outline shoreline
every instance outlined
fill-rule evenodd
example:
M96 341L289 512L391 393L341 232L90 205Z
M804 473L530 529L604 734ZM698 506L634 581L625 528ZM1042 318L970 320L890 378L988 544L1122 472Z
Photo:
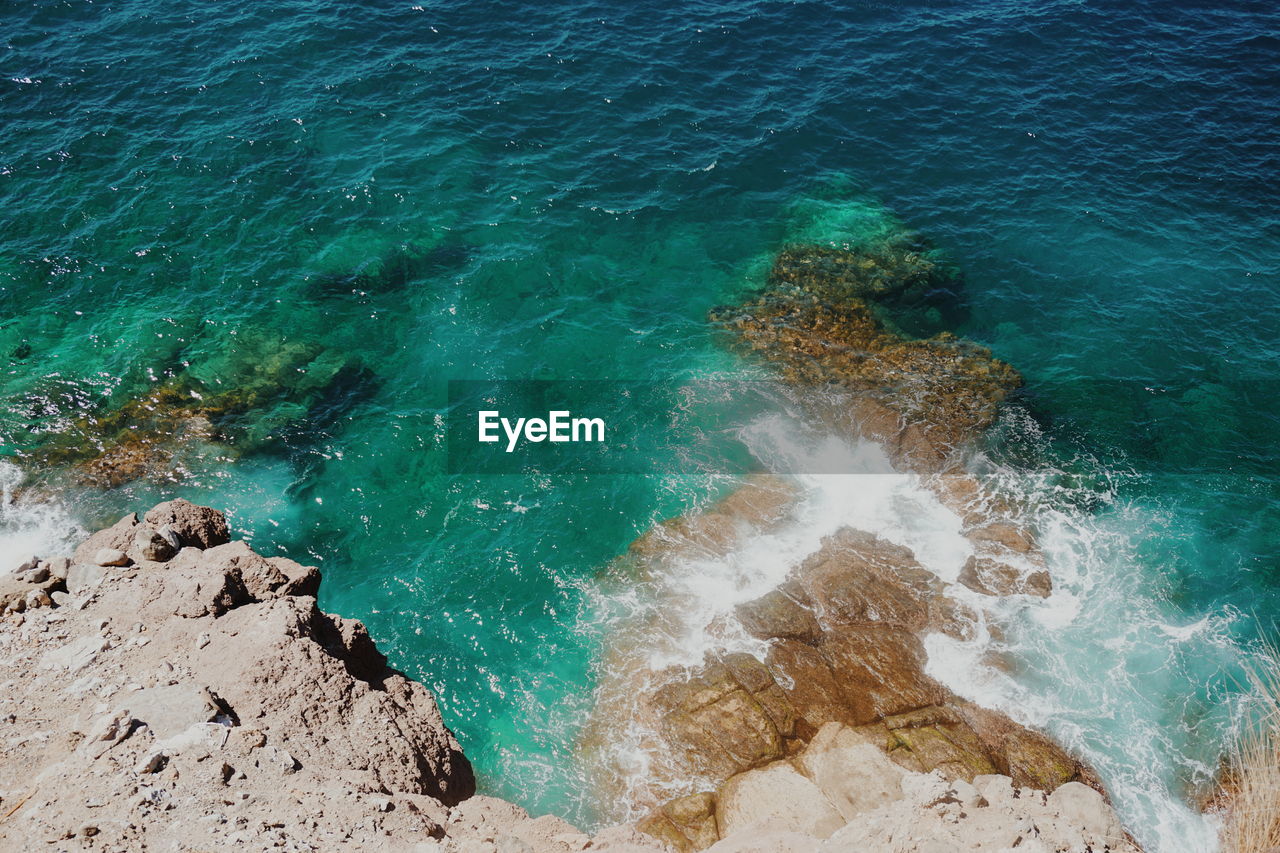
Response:
M671 836L653 823L604 829L592 838L552 815L532 819L517 806L475 794L470 768L426 689L391 669L359 622L323 614L314 604L320 573L285 558L260 556L243 542L231 541L222 514L178 499L91 535L70 558L26 559L4 573L7 588L29 587L21 596L8 595L0 631L0 677L15 688L2 699L5 725L0 842L39 839L53 849L129 850L139 845L267 844L302 849L374 849L388 843L454 851L504 850L517 841L537 853L569 850L658 851ZM1108 842L1113 850L1131 850L1103 796L1076 782L1047 797L998 774L979 775L973 783L898 767L849 726L832 722L813 734L804 750L734 776L718 793L711 820L722 840L708 838L705 810L699 839L674 845L674 849L745 850L766 836L777 849L864 850L906 814L936 837L977 838L1000 832L1024 833L1028 820L1052 843ZM689 800L664 806L664 819L689 813Z
M802 848L866 822L877 808L928 810L915 778L929 776L974 807L994 801L972 793L997 777L1043 801L1059 788L1077 784L1101 795L1088 803L1092 836L1136 851L1136 841L1119 827L1097 772L1025 723L1031 715L1005 701L1003 713L977 703L963 677L1012 665L1002 649L1010 615L1051 597L1056 580L1018 495L997 491L965 467L966 453L993 424L1022 377L988 350L941 330L938 291L952 299L959 280L918 236L897 225L864 247L839 249L791 244L779 252L765 286L734 306L712 309L710 320L735 336L735 345L774 370L802 404L791 425L773 424L774 452L806 453L788 429L827 436L864 475L833 485L818 474L748 481L716 505L654 526L607 573L619 588L636 587L647 597L632 618L610 625L593 714L577 746L590 789L583 802L607 803L605 817L687 852L741 839L754 821L804 837L786 842ZM78 547L68 570L99 580L103 567L174 563L184 573L204 570L201 555L167 551L156 507L145 524L127 518ZM252 583L223 572L224 602L192 616L216 618L245 606L308 599L315 619L318 573L285 558L262 559L240 542L241 555L216 571L253 567ZM847 805L846 778L813 769L864 751L872 747L888 759L873 774L886 793L878 802ZM782 772L799 799L741 806L742 796ZM407 793L455 805L470 798L466 781L433 790L434 769ZM469 775L471 771L431 700L424 729L439 733ZM22 608L57 604L52 587L23 592ZM972 658L962 669L941 672L939 660ZM230 547L223 519L214 550ZM354 628L360 647L373 647L363 627ZM101 564L102 546L121 553ZM914 338L904 326L932 333ZM1022 818L1055 822L1043 813Z

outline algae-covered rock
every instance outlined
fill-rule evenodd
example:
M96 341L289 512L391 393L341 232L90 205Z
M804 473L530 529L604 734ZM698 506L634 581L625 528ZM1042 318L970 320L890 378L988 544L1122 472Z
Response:
M712 319L737 333L746 348L776 364L785 379L796 384L834 386L882 406L903 420L902 426L915 426L945 452L971 439L995 422L999 405L1022 381L1011 366L994 358L987 349L945 333L926 339L908 340L888 330L864 301L852 298L832 303L813 295L767 291L742 305L713 311Z
M961 340L932 322L941 317L936 308L927 308L928 322L920 322L920 308L928 305L930 295L958 291L959 277L920 237L904 229L891 228L874 239L847 246L797 244L784 247L775 258L765 286L739 304L712 309L711 320L734 333L744 349L776 365L785 380L798 384L838 387L851 395L844 404L856 430L868 419L877 439L893 437L902 457L934 470L948 453L994 423L999 404L1022 383L1017 372L979 345ZM861 411L868 402L887 411Z
M70 467L81 484L109 488L136 480L175 481L216 461L224 461L289 442L298 429L321 430L336 415L376 387L376 378L360 359L344 349L323 343L292 341L275 329L245 329L211 353L183 360L171 373L132 395L125 391L78 405L80 414L41 436L29 454L45 467Z
M883 301L913 291L920 299L933 287L951 284L956 276L953 269L941 263L933 252L919 239L907 238L856 249L817 245L792 245L779 252L770 271L769 280L774 287L784 285L822 297L838 299L856 298Z

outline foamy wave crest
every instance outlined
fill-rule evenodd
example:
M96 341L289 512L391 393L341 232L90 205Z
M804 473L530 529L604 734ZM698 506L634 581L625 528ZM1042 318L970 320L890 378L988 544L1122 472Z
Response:
M84 538L86 532L76 521L65 505L59 500L33 497L18 491L26 478L25 471L9 460L0 460L0 555L20 560L33 555L43 557L70 554L77 542Z
M1227 612L1187 621L1159 594L1158 568L1143 563L1139 546L1157 527L1154 509L1110 499L1110 506L1092 513L1072 508L1052 471L999 470L989 476L987 485L1028 510L1025 522L1035 529L1054 580L1054 592L1044 602L993 598L988 607L1005 632L999 643L983 637L967 642L936 634L926 639L930 674L960 695L1045 731L1097 769L1125 824L1151 853L1207 853L1218 848L1217 818L1198 812L1187 803L1212 784L1223 743L1225 709L1206 696L1207 687L1238 665L1240 650L1230 634L1234 614Z
M837 474L772 475L765 486L748 484L741 492L786 492L761 501L784 505L776 514L762 509L759 501L713 509L720 517L709 533L706 529L658 526L640 542L645 567L616 587L603 588L597 612L617 613L602 662L596 717L585 739L588 774L597 777L597 788L610 792L606 819L632 820L662 800L708 788L707 780L665 777L655 763L663 751L654 720L640 697L653 694L667 673L702 664L707 653L746 652L765 658L766 644L748 635L735 616L735 607L764 595L784 581L794 567L819 550L823 539L846 527L855 527L912 549L920 563L946 581L954 581L973 548L961 533L963 521L942 503L917 474L895 471L884 451L875 443L839 438L808 428L802 420L779 413L759 417L741 430L740 438L768 471L841 471Z
M612 788L622 805L611 817L630 819L660 800L706 788L699 779L655 784L655 720L645 715L634 697L650 691L668 668L698 666L707 652L744 651L764 658L764 644L746 634L733 614L736 607L773 589L828 536L849 525L911 549L920 563L948 584L948 593L980 615L969 640L928 636L929 673L956 693L1046 732L1097 769L1127 826L1151 853L1202 853L1216 849L1218 826L1187 804L1212 781L1222 743L1214 733L1230 728L1213 716L1228 713L1202 687L1236 666L1240 652L1231 635L1232 613L1181 622L1138 554L1141 539L1153 535L1152 509L1117 502L1113 489L1100 502L1065 493L1056 471L1003 469L978 458L982 485L1017 523L1034 531L1053 579L1053 592L1046 600L1027 595L981 596L956 581L975 544L964 535L966 520L918 475L896 471L878 444L823 434L794 417L772 413L745 426L740 437L768 471L842 471L777 477L791 490L785 514L764 522L748 507L745 518L719 519L715 538L690 527L658 528L648 536L647 571L610 594L617 620L602 679L600 723L594 742L615 775Z
M675 665L697 665L709 650L763 652L763 643L745 635L732 616L737 605L754 600L782 583L795 566L819 550L823 539L848 525L912 549L921 563L945 581L954 581L973 548L961 534L962 521L929 491L916 474L896 472L882 449L873 442L848 440L809 431L802 423L781 414L759 417L743 430L740 437L769 471L807 471L832 470L855 473L793 475L786 480L795 487L796 499L786 522L743 536L722 553L674 548L660 581L673 595L663 603L668 630L655 637L647 663L656 670Z

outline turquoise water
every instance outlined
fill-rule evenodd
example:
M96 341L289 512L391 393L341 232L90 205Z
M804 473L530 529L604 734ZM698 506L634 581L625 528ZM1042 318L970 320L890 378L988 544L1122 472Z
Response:
M641 382L754 373L709 330L705 313L758 282L770 255L786 239L842 239L882 204L936 243L966 274L966 334L1022 370L1028 388L977 465L1033 503L1065 598L1014 635L1018 678L982 686L989 701L1016 702L1099 764L1132 827L1153 849L1176 850L1200 820L1178 806L1213 766L1228 719L1237 651L1280 611L1280 481L1274 463L1280 417L1274 374L1280 302L1276 108L1280 100L1280 15L1258 4L1010 3L904 5L730 2L684 4L228 3L209 5L69 2L6 4L0 76L0 183L6 220L0 247L0 441L42 503L6 517L11 542L46 542L173 493L226 508L243 535L324 568L323 606L364 620L395 664L432 686L489 791L590 823L599 817L574 757L574 737L590 708L597 653L607 632L596 574L641 531L728 488L727 477L693 475L674 453L640 473L566 477L449 475L444 449L449 379L599 379ZM141 470L180 476L82 483L83 448L187 429L178 447L143 445ZM160 390L181 419L128 405Z

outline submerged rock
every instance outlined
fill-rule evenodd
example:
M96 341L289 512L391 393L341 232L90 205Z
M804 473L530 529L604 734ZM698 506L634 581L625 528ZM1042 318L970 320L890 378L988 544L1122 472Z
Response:
M770 285L776 288L787 287L828 299L839 300L854 298L883 302L891 300L901 302L908 293L913 301L924 300L932 290L958 288L957 274L952 268L940 262L936 254L916 235L902 235L896 240L883 241L856 249L817 245L792 245L781 250L775 259L769 274Z
M822 413L824 418L878 438L894 436L896 445L888 448L899 459L933 470L954 450L995 422L999 405L1022 381L1010 366L993 358L989 350L944 333L928 339L908 340L888 331L865 303L856 299L830 304L810 295L768 292L739 307L716 310L712 319L734 330L750 350L777 364L784 379L797 384L837 387L848 395L842 412Z
M174 482L215 462L225 462L244 454L305 443L333 424L342 412L377 388L376 375L347 349L321 342L291 340L274 329L237 329L233 340L197 360L180 359L159 381L147 381L143 391L130 395L128 384L110 397L67 396L68 411L45 412L51 395L32 395L32 436L25 454L44 467L69 468L80 483L105 489L137 480Z
M819 416L844 429L854 429L886 443L894 458L924 469L936 470L955 448L971 440L995 421L999 404L1022 383L1016 371L984 348L944 332L913 339L893 321L894 311L923 300L928 293L953 287L957 279L911 236L865 248L847 249L819 246L788 246L777 257L765 288L739 305L712 309L711 320L735 333L745 349L776 364L787 382L841 389L846 396L833 407L823 405Z
M456 243L445 243L424 247L413 241L406 241L388 246L372 257L362 260L352 269L340 272L328 271L309 277L313 290L323 296L394 293L405 289L410 283L457 272L471 262L474 252L472 246ZM322 258L326 266L332 265L334 258ZM347 247L339 247L335 254L342 255Z

